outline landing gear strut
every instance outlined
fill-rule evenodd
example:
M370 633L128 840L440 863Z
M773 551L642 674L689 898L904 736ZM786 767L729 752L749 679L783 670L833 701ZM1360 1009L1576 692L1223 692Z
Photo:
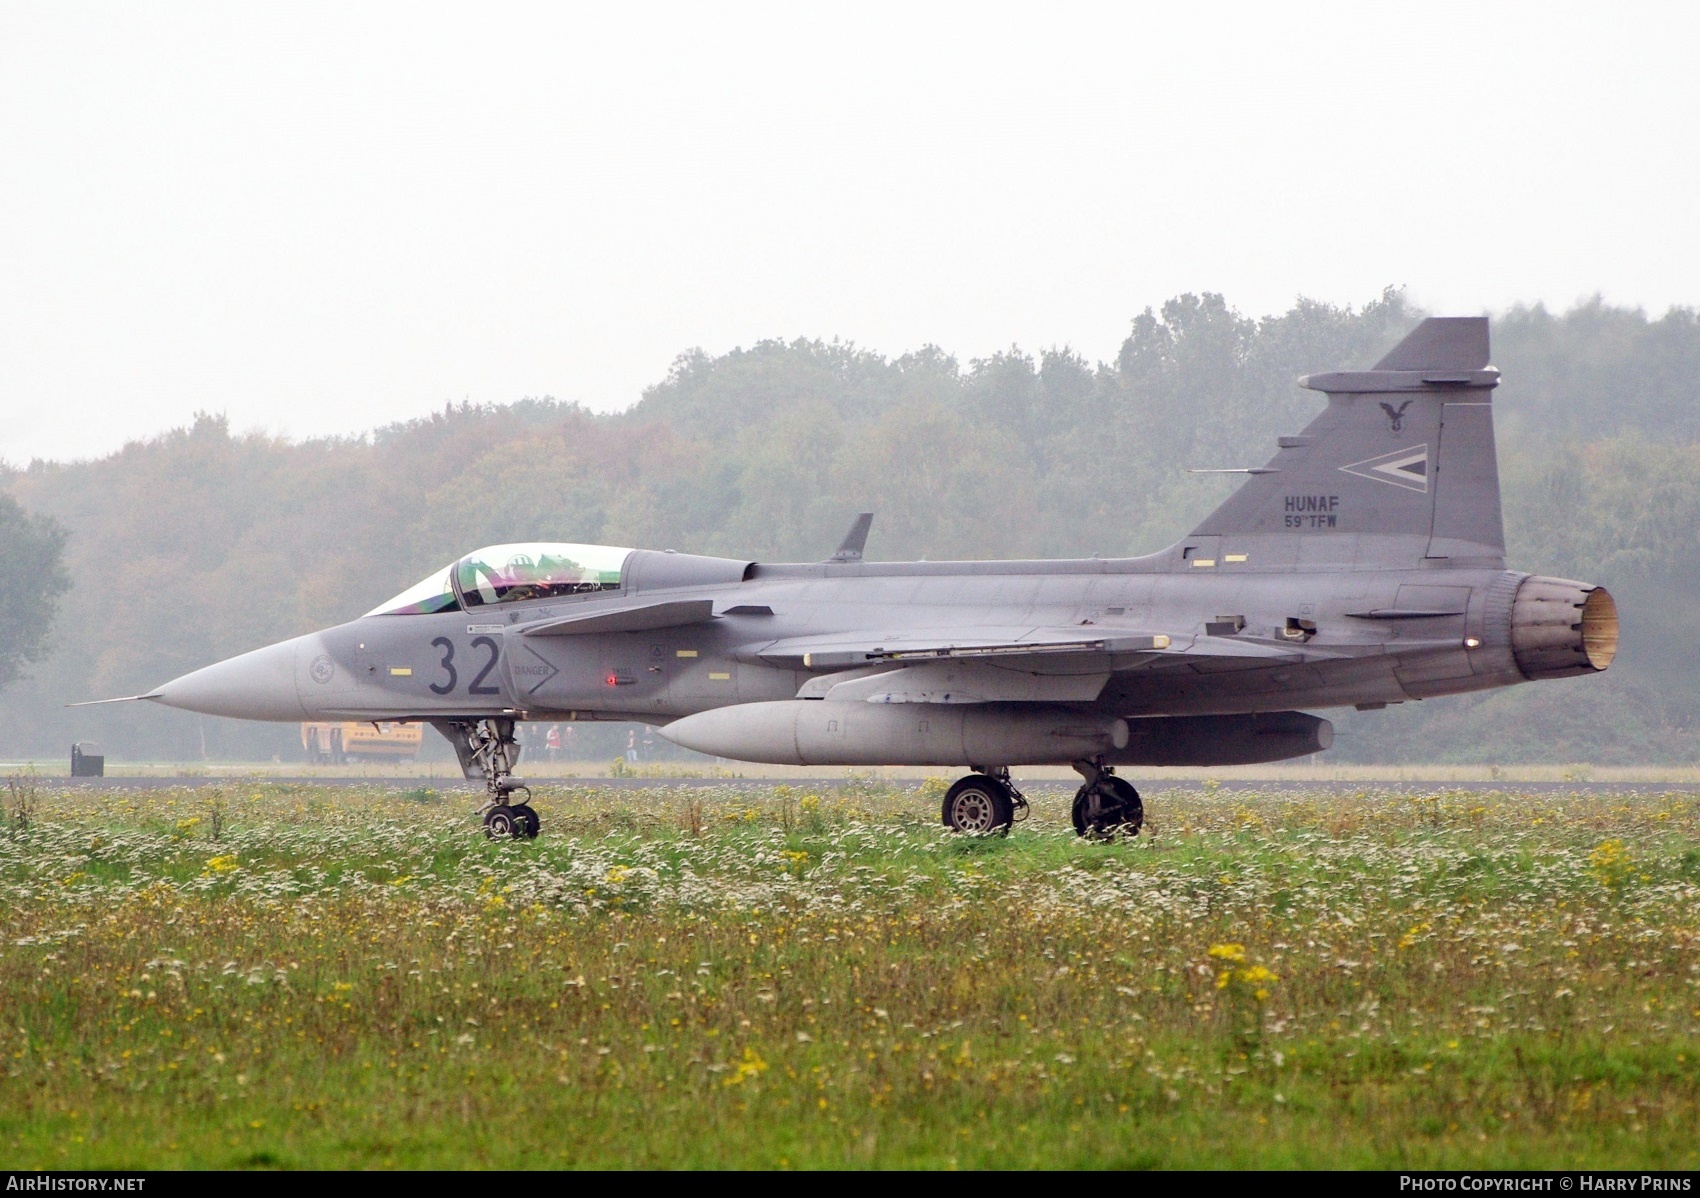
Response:
M1095 839L1108 839L1118 835L1138 836L1143 822L1143 805L1137 790L1125 780L1117 777L1101 756L1095 759L1074 761L1073 768L1083 776L1084 783L1076 793L1072 808L1072 820L1078 836Z
M1025 819L1029 809L1027 801L1011 782L1008 768L999 767L980 771L958 780L947 792L942 803L942 824L954 831L982 835L1007 835L1013 823Z
M454 746L464 773L470 779L482 776L486 789L483 822L486 835L492 838L534 839L540 831L540 819L528 801L531 793L529 787L513 779L512 770L518 761L521 747L514 736L515 721L508 719L487 719L479 721L453 721L437 725ZM523 792L522 801L512 802L516 792Z

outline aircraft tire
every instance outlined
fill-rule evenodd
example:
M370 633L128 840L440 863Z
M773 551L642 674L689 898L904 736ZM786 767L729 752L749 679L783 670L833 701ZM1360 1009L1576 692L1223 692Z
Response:
M511 806L514 825L513 836L520 839L535 839L540 833L540 818L534 809L527 802Z
M1083 786L1077 791L1071 812L1073 824L1078 835L1085 838L1108 839L1117 836L1138 836L1143 824L1143 805L1137 790L1125 779L1107 774L1100 777L1096 783ZM1099 802L1097 813L1092 812L1094 791Z
M941 820L945 827L955 831L973 835L1007 835L1013 822L1014 804L1007 787L996 779L984 774L971 774L955 783L945 795L942 806Z
M515 815L516 809L505 804L493 807L485 813L483 823L486 836L492 840L511 839L519 835L517 830L518 822Z

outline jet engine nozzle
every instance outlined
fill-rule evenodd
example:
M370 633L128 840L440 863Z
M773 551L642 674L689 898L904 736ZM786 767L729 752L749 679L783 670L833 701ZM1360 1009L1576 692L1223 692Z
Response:
M1532 576L1522 581L1513 600L1511 623L1512 650L1518 670L1531 681L1596 673L1607 669L1616 654L1619 637L1619 618L1614 599L1605 588L1571 580Z

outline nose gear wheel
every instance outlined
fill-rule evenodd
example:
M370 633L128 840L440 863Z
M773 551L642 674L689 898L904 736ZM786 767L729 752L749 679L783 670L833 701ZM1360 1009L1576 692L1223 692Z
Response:
M540 830L540 820L536 812L527 801L511 806L515 827L514 834L517 839L536 839Z
M492 839L534 839L540 831L540 820L534 809L527 803L504 804L487 807L483 819L485 834Z

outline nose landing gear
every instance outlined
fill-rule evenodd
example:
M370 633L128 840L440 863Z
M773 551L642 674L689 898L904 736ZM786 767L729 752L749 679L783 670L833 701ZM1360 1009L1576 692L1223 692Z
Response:
M982 835L1007 835L1013 823L1025 819L1029 809L1027 800L1011 783L1009 769L1000 767L980 771L958 780L947 792L943 800L941 818L944 826L958 832Z
M534 839L540 832L540 818L529 802L530 787L513 779L512 771L519 759L521 748L514 736L515 721L508 719L486 719L475 721L451 721L437 726L454 746L465 776L469 779L483 777L488 801L482 808L485 834L491 838ZM517 792L523 792L523 799L517 803L512 801Z
M1143 805L1137 790L1127 781L1116 776L1111 768L1101 758L1074 761L1073 768L1083 776L1084 783L1076 793L1072 808L1072 820L1078 836L1094 839L1109 839L1118 835L1138 836L1143 822Z

